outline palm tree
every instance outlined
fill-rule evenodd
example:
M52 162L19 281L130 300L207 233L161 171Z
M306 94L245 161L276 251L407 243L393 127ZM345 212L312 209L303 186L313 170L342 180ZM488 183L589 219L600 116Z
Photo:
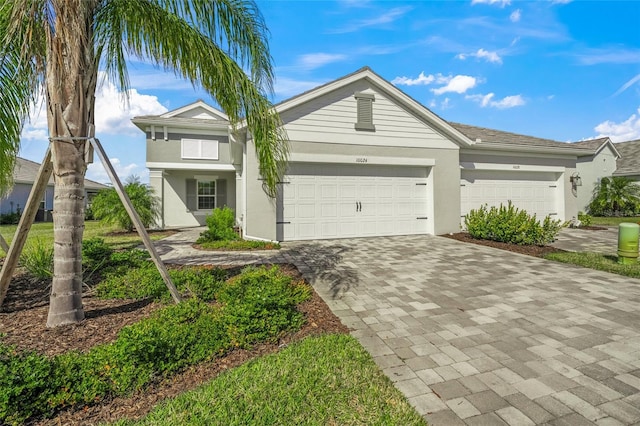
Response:
M629 178L616 176L611 178L605 177L594 187L593 198L589 206L590 214L599 215L624 215L628 213L635 214L640 208L640 187L636 182Z
M46 104L55 186L54 209L54 273L47 326L52 327L81 321L84 317L81 296L82 273L81 244L84 226L84 177L86 170L87 138L93 136L95 93L100 69L126 93L129 87L126 58L135 57L158 66L192 82L195 87L201 87L215 98L234 125L244 119L253 138L262 176L269 194L273 195L287 155L286 136L267 96L272 90L273 74L267 39L267 30L261 14L252 0L1 0L0 12L0 186L6 190L19 144L20 131L29 117L30 106L42 95Z

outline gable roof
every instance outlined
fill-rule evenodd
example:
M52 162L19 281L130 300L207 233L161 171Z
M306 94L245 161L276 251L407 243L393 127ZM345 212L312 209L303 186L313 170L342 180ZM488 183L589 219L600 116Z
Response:
M454 142L463 147L468 147L474 144L474 142L454 128L446 121L382 77L377 74L369 67L365 66L357 71L307 91L283 101L275 105L275 109L279 113L289 110L305 103L313 99L324 95L348 85L354 82L365 79L376 86L397 103L405 107L420 119L426 122L437 131L449 137Z
M229 120L228 116L223 112L213 107L206 103L201 99L199 99L194 102L173 110L172 110L160 115L160 117L167 118L176 117L193 110L204 109L208 114L209 118L202 117L193 119L206 119L204 120L218 119L226 121L230 121Z
M229 126L229 120L227 115L221 111L209 105L202 100L198 100L185 106L172 110L160 115L146 115L134 117L131 121L141 130L145 132L151 129L152 135L165 133L165 138L169 127L176 128L183 128L205 130L227 130ZM198 110L205 110L202 112L208 117L203 117L202 113L190 118L188 113Z
M470 139L475 140L477 148L499 146L530 148L550 148L556 150L561 150L575 153L579 155L586 155L593 154L593 149L586 146L581 146L574 144L509 132L468 125L454 122L450 122L451 125Z
M616 176L621 176L640 175L640 139L631 141L616 143L615 145L621 155L617 162L617 168L613 175Z
M594 150L594 155L597 154L607 146L609 146L613 151L618 158L620 157L620 153L617 149L615 145L609 137L598 138L594 139L575 142L571 143L574 145L588 148Z
M24 184L33 184L36 179L40 166L40 164L17 156L13 176L14 182ZM94 189L96 190L109 188L105 185L85 178L85 189ZM54 185L54 181L53 176L51 176L48 183L49 186Z

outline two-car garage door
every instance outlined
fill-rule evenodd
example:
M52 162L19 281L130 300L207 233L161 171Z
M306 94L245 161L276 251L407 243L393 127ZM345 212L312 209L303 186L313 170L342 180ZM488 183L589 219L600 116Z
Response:
M356 164L351 165L337 164L291 163L288 172L283 181L277 202L277 239L282 240L297 240L421 234L428 233L428 210L430 189L427 185L428 167L366 165Z
M461 177L461 208L462 220L464 224L464 217L470 210L478 208L484 204L492 206L506 205L510 200L516 208L526 210L530 215L535 214L540 221L549 214L553 218L561 217L560 206L562 198L561 189L558 184L558 173L548 172L506 171L484 170L463 170Z

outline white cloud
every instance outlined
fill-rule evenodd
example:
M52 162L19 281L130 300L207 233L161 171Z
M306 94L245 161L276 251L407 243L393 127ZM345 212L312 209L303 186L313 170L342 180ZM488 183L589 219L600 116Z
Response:
M405 85L409 86L418 85L428 85L434 82L441 83L447 83L450 79L450 77L446 77L441 74L433 75L432 74L426 75L422 71L417 78L413 79L405 76L395 78L390 82L395 85Z
M455 56L458 59L464 60L468 57L475 57L479 59L484 59L488 62L493 63L497 63L502 64L502 59L497 52L493 51L488 51L484 49L480 48L477 52L467 54L461 53Z
M509 0L472 0L471 5L480 4L499 5L500 7L504 7L510 4L512 2Z
M572 2L574 0L551 0L551 3L554 4L567 4Z
M450 102L450 99L447 97L442 101L440 105L440 109L444 110L447 109L451 108L452 106Z
M612 64L637 64L640 60L640 49L616 47L612 47L610 48L605 48L589 49L575 55L579 62L583 65Z
M316 81L312 81L298 80L287 78L278 78L275 83L274 88L275 93L277 98L286 98L300 94L316 87L322 84L322 82Z
M140 136L140 130L130 122L132 117L140 115L155 115L165 113L168 109L161 104L156 96L142 95L135 89L129 89L129 101L127 105L123 100L122 92L119 92L114 84L106 81L96 90L95 117L96 134L114 134ZM48 128L46 112L42 105L37 108L32 108L31 121L24 128L20 138L27 141L41 140L46 141L48 137Z
M302 55L298 59L298 66L306 70L313 70L321 67L328 64L345 60L348 56L342 54L315 53Z
M630 141L628 140L640 139L640 108L626 120L622 122L618 123L608 120L597 125L594 129L598 134L597 138L609 136L613 142Z
M491 107L501 109L506 109L514 107L519 106L525 105L526 103L523 97L519 95L508 96L500 100L494 100L496 94L492 93L489 93L485 95L479 94L466 96L465 98L473 100L479 103L481 107Z
M460 93L458 94L464 93L468 90L476 86L478 80L474 77L463 75L456 75L444 86L437 89L432 89L432 92L437 95L449 92Z
M143 115L158 115L167 111L167 108L159 102L157 96L145 95L141 94L135 89L130 89L128 103L123 102L122 92L118 91L114 84L107 81L102 84L96 92L96 102L95 106L96 110L95 118L96 134L104 133L109 134L127 134L136 136L140 134L140 130L131 123L131 117Z
M373 27L392 23L403 16L414 8L407 5L407 7L400 7L394 8L376 17L353 22L353 23L342 28L328 31L335 34L355 32L361 29L369 27Z
M512 22L519 22L521 18L521 11L522 10L518 9L511 13L509 18L511 21Z
M149 173L145 166L141 166L135 163L123 164L119 158L110 158L110 162L115 170L116 174L123 183L126 179L126 178L132 175L138 176L142 182L148 182ZM87 169L86 178L95 181L106 184L111 182L102 164L96 155L94 163L89 164Z
M613 97L614 97L620 94L636 83L640 81L640 74L637 74L637 75L628 81L615 92L612 96Z

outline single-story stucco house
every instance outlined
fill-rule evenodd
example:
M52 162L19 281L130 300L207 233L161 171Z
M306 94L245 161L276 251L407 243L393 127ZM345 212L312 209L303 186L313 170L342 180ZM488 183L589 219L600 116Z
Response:
M17 157L13 175L14 185L10 193L4 198L0 200L0 214L9 214L23 211L34 182L35 182L41 164L23 158ZM36 217L36 221L47 221L51 220L51 210L53 209L54 181L52 176L49 181L42 201ZM107 188L107 186L85 178L85 190L86 194L85 201L88 205L91 199L96 195L99 190Z
M290 160L276 200L269 198L263 190L252 139L243 127L233 132L224 113L200 101L160 115L135 117L132 122L145 132L150 183L160 197L162 206L160 225L164 227L200 226L213 208L225 205L235 210L237 223L246 238L277 241L416 234L439 234L459 231L463 217L472 209L484 204L513 203L540 218L549 215L554 219L568 220L584 209L583 192L591 192L581 174L586 176L600 153L615 165L620 155L608 140L605 147L567 143L448 122L366 67L275 105L290 140Z

